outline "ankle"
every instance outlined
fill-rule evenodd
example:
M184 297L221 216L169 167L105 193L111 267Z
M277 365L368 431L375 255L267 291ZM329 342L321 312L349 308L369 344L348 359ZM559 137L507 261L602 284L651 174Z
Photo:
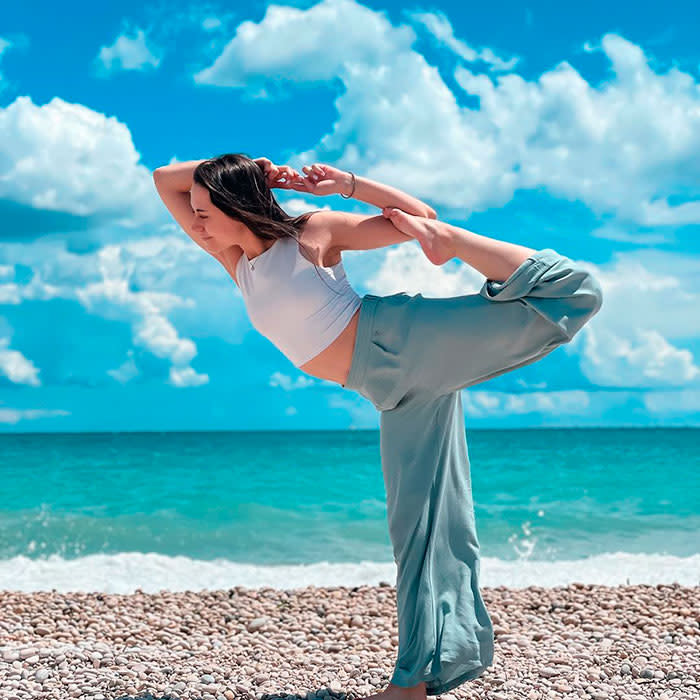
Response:
M456 229L445 222L432 220L431 219L430 223L436 236L442 241L444 247L451 253L451 257L457 257L457 239L458 235Z
M400 695L413 698L420 697L424 698L427 697L426 692L426 686L425 681L411 687L406 687L398 686L390 682L388 688L388 690Z

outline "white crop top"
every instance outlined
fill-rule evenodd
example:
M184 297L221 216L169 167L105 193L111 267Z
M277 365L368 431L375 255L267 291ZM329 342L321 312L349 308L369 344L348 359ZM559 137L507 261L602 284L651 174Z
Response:
M316 266L301 254L297 241L290 236L275 240L273 245L250 261L243 252L236 267L236 275L251 323L262 334L270 340L298 367L313 358L329 345L345 328L361 303L360 297L352 288L347 280L342 261L330 267Z

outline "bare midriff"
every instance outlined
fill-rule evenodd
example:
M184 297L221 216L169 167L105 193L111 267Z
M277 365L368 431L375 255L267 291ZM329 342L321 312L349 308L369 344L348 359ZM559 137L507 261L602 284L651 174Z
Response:
M346 327L334 341L316 356L298 368L303 371L314 376L336 382L344 386L349 373L356 339L358 320L360 309L358 308Z

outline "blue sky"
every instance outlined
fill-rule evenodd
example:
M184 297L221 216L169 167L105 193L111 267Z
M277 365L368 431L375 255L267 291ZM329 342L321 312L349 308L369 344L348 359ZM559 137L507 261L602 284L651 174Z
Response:
M700 101L697 2L652 4L591 2L576 8L542 2L409 4L328 0L286 3L117 3L98 8L92 3L19 3L4 8L0 32L0 431L352 429L378 428L378 413L365 398L299 371L250 325L240 293L220 265L189 240L166 211L151 182L154 167L234 151L294 165L323 161L403 189L434 206L440 219L486 235L539 249L548 247L589 265L604 286L604 307L573 341L534 364L461 392L468 427L699 425L700 412ZM358 294L423 293L426 297L476 293L484 277L456 259L439 268L428 263L415 240L379 250L344 253L346 273ZM379 211L360 202L277 190L278 200L290 214L324 207L373 215Z

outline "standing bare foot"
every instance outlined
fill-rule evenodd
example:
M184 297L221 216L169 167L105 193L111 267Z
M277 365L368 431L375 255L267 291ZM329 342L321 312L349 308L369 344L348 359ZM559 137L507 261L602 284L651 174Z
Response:
M434 264L440 266L456 255L451 236L445 224L439 221L406 213L402 210L391 207L384 208L384 214L394 225L401 232L418 240L427 258Z
M386 690L380 693L371 695L360 700L427 700L426 687L425 682L409 688L400 687L390 683Z

